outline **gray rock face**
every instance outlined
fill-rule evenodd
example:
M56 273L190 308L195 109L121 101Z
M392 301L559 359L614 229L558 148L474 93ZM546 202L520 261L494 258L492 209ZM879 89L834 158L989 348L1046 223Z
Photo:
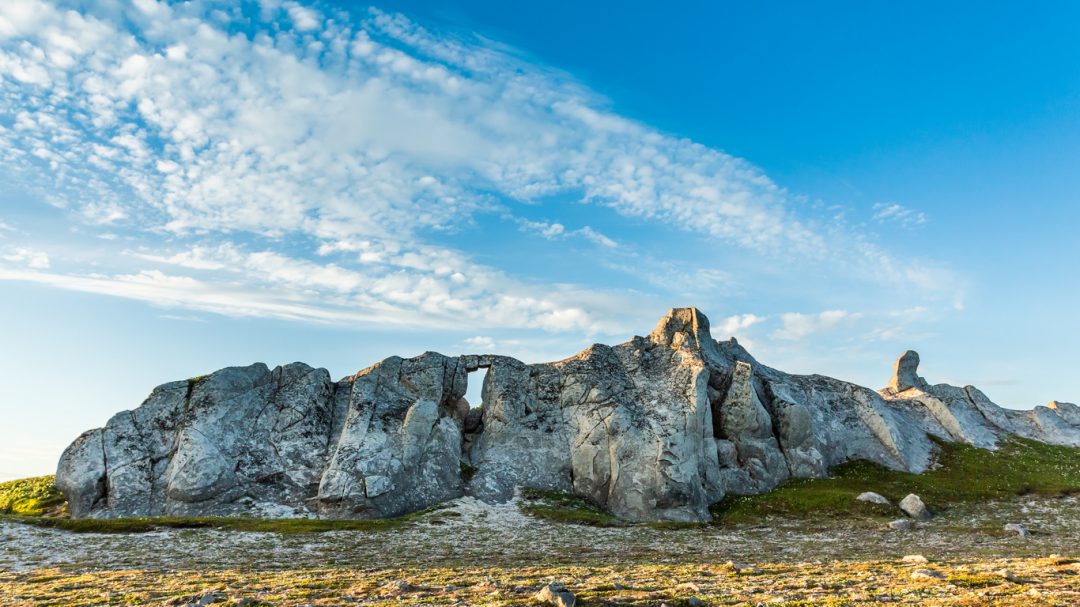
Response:
M878 392L827 377L790 375L760 364L734 340L714 341L706 317L693 308L671 310L649 335L615 346L595 345L564 361L530 365L508 357L486 355L449 357L432 352L408 359L393 357L334 383L326 371L295 363L271 370L262 364L224 369L205 377L159 385L139 408L118 413L101 428L84 433L62 454L56 479L76 517L227 515L334 517L379 517L403 514L467 494L489 501L506 501L520 485L572 492L628 520L704 521L709 519L708 506L727 495L768 491L788 477L824 477L831 466L862 458L899 470L922 472L930 463L936 447L930 436L994 449L1000 437L1010 433L1060 444L1080 445L1077 407L1062 402L1024 412L1002 409L973 387L931 386L917 375L918 355L910 351L899 359L890 387ZM488 368L481 406L473 408L464 398L468 372Z
M917 370L920 363L920 358L917 352L908 350L898 358L894 365L894 373L887 387L888 390L894 393L899 393L912 388L926 388L928 384L924 379L917 374Z
M910 517L917 520L928 520L932 516L929 510L921 498L914 494L909 494L899 502L898 506L902 511Z
M891 502L883 496L875 492L866 492L859 494L856 498L857 501L889 506L891 506Z

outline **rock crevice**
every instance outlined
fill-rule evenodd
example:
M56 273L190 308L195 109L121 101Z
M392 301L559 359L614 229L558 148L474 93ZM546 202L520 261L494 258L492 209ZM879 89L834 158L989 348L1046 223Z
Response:
M616 515L632 521L708 521L708 507L726 495L766 492L789 477L824 477L831 466L859 458L918 474L930 464L936 447L932 437L993 449L1002 436L1013 434L1052 443L1080 446L1080 408L1056 401L1030 411L1003 410L975 388L930 384L918 375L919 355L910 350L899 358L888 386L879 392L828 377L791 375L760 364L734 340L714 341L706 316L692 307L667 313L650 334L615 346L595 345L563 361L534 365L496 354L450 357L431 352L412 358L392 357L334 383L326 371L295 363L271 369L262 364L223 369L204 377L158 386L140 407L113 416L104 427L83 433L62 455L56 478L76 517L231 515L340 518L396 516L468 494L487 501L506 501L522 486L575 493ZM473 410L464 398L468 373L486 367L482 406Z

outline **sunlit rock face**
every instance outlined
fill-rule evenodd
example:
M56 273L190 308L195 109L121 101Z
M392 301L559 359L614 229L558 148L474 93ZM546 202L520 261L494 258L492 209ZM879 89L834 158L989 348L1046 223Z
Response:
M1014 434L1056 444L1080 445L1080 408L1056 401L1028 412L1002 409L973 387L931 386L917 375L918 355L909 351L899 358L889 386L879 392L828 377L790 375L758 363L736 340L714 341L706 317L694 308L672 309L649 335L615 346L595 345L564 361L530 365L508 357L488 355L448 357L433 352L407 359L392 357L335 383L326 371L296 363L271 370L262 364L224 369L207 376L158 386L140 407L114 415L103 428L85 432L62 455L56 478L76 517L230 515L349 518L397 516L467 494L488 501L508 501L521 486L574 492L622 518L635 521L708 521L708 506L727 495L767 492L789 477L823 477L832 466L855 459L866 459L896 469L922 473L930 463L936 446L931 437L993 449L1003 435ZM481 408L471 409L464 397L469 372L487 367Z

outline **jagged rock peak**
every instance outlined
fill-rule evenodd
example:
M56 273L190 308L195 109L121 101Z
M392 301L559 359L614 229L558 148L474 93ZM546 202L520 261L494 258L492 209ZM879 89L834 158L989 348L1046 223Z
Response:
M924 389L928 386L927 382L917 374L918 367L920 363L920 358L918 353L913 350L908 350L901 355L896 361L894 365L894 373L887 386L889 391L893 393L899 393L912 388Z
M678 349L685 345L697 350L714 347L714 343L710 331L710 324L708 319L701 311L694 307L674 308L661 318L649 336L650 340L658 344Z

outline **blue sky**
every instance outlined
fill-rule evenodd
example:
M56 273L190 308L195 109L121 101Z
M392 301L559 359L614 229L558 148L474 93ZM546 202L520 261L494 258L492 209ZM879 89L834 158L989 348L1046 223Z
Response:
M4 321L0 357L0 480L47 472L71 438L141 401L154 385L238 364L304 361L342 377L392 354L498 352L534 362L563 358L596 341L614 343L644 332L671 306L696 305L711 316L716 338L736 335L763 362L793 372L819 372L871 386L883 386L900 351L918 349L929 381L978 385L1001 405L1019 407L1080 398L1076 348L1080 206L1080 7L1066 2L1025 6L990 3L670 3L602 3L390 2L374 6L276 1L253 3L16 0L0 3L0 313Z

